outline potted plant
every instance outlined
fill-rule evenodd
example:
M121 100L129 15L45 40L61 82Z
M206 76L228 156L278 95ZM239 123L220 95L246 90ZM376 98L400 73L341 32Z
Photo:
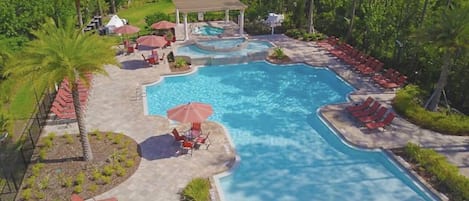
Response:
M177 68L181 68L187 66L187 62L182 58L176 58L175 63L174 67L175 66Z

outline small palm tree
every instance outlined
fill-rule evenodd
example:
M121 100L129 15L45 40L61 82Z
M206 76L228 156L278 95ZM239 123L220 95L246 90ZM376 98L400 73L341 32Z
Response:
M106 74L104 64L117 64L115 57L115 53L111 48L113 42L97 35L85 34L76 28L74 19L70 18L63 25L55 24L53 20L49 19L39 30L32 32L36 39L28 44L20 55L22 57L16 59L16 64L11 68L6 71L7 74L16 77L33 76L35 84L44 84L51 88L66 78L72 91L72 95L83 151L83 156L85 161L89 161L93 159L91 148L88 139L82 108L80 104L78 90L78 82L88 85L89 81L85 76L90 73L95 74Z
M445 86L446 86L450 71L450 69L454 59L462 52L469 47L469 12L467 12L467 7L463 7L452 10L449 8L442 10L441 17L437 18L436 22L430 22L423 27L420 38L423 42L428 43L431 47L436 48L441 55L442 63L440 76L433 93L427 102L426 108L433 111L437 108L439 101L440 103L441 94Z
M280 47L276 47L278 48L275 48L273 53L273 57L280 60L284 59L286 56L282 49Z

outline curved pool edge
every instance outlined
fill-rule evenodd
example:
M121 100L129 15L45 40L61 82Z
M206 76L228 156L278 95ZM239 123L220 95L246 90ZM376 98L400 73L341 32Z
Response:
M338 104L330 104L324 105L318 108L317 111L318 116L321 122L323 122L330 131L346 146L353 149L360 151L370 152L381 153L387 157L384 158L393 165L400 172L404 173L412 182L420 191L433 200L445 201L449 199L443 194L435 189L414 171L409 168L410 166L404 159L400 159L393 153L390 150L382 148L373 148L354 143L346 138L341 131L334 126L323 114L323 109L328 106L333 105L340 105Z
M203 67L204 66L200 66L194 65L195 66L191 66L190 70L186 72L174 73L160 75L160 79L156 80L155 82L151 82L146 84L142 84L141 89L142 98L143 104L143 111L144 115L149 115L148 110L148 102L146 94L146 88L151 86L159 84L162 82L163 82L166 77L173 77L184 76L193 74L197 72L199 67Z

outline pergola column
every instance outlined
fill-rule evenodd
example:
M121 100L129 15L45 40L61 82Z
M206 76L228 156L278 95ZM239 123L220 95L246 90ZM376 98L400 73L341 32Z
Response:
M239 27L239 31L240 35L243 35L244 33L244 10L240 10L240 16Z
M225 22L228 23L229 21L229 11L231 11L227 9L226 11L225 9Z
M179 13L179 9L176 9L176 24L179 25L180 24L180 20L179 17L180 19Z
M187 15L189 14L185 13L183 14L184 22L184 26L185 40L189 40L189 32L188 28Z

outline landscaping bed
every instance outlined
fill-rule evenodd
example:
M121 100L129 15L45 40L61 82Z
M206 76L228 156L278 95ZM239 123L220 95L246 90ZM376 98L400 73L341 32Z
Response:
M45 137L41 138L35 151L32 158L32 162L25 175L19 195L17 200L69 200L72 193L78 194L82 197L87 199L108 191L124 181L132 175L138 167L141 159L138 153L138 144L132 139L126 135L110 132L105 132L95 131L89 134L89 139L94 157L92 161L88 162L83 161L81 143L78 135L74 135L66 134L62 136L56 136L52 133Z

